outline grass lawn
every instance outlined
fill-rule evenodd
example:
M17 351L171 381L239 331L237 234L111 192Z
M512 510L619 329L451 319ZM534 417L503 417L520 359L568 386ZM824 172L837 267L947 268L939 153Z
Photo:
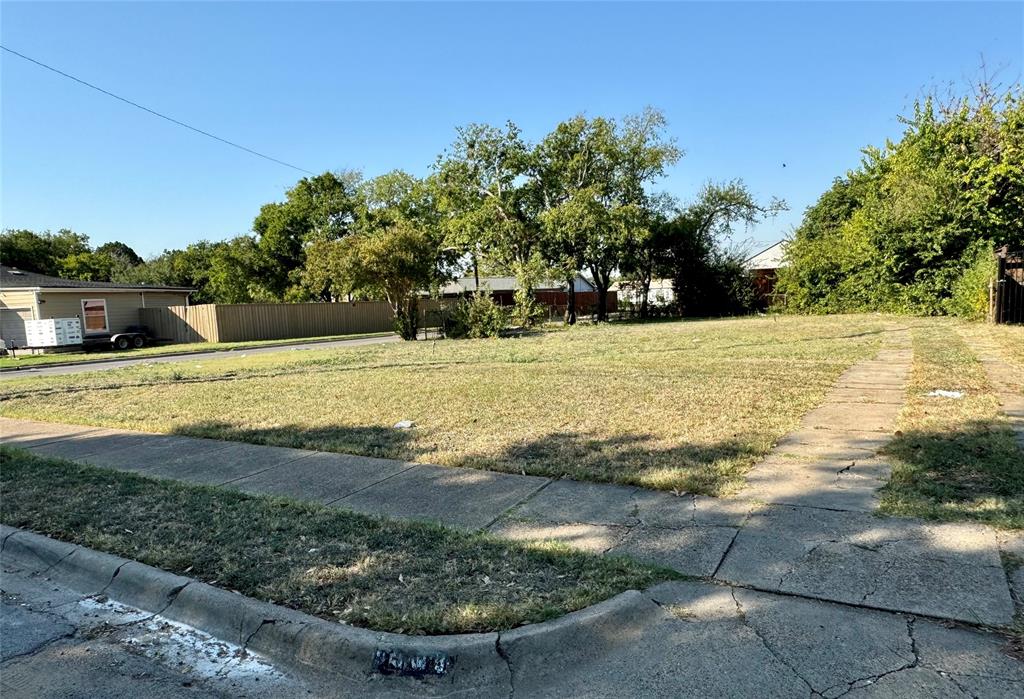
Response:
M819 403L838 375L853 362L873 356L884 340L886 329L904 321L890 317L866 316L776 317L582 327L513 339L419 342L211 360L67 376L8 379L0 387L5 416L175 433L539 475L621 483L717 495L737 489L750 465L769 450L776 439L797 426L800 416ZM414 420L414 430L392 429L402 419Z
M883 489L882 512L889 514L944 520L976 521L1007 528L1024 528L1024 454L1016 443L1004 417L999 414L999 402L976 355L957 331L957 326L969 337L988 337L1002 349L1008 361L1024 347L1024 329L960 324L954 320L913 320L914 362L906 405L898 422L899 434L885 450L893 459L892 481ZM964 397L958 400L925 395L936 389L964 391ZM1024 387L1024 361L1014 367L1017 385Z
M153 346L127 352L121 352L97 350L90 352L67 352L48 354L19 354L16 358L9 356L0 358L0 370L11 369L61 363L95 362L105 360L115 360L154 356L162 356L200 352L237 350L305 342L352 339L390 335L392 333L368 333L362 334L281 340L211 343L193 343Z
M480 534L460 533L427 524L393 522L336 509L171 482L29 455L23 451L0 447L1 522L115 554L335 621L386 631L427 634L493 631L546 620L595 603L628 589L641 589L678 575L626 559L581 553L555 544L516 544Z

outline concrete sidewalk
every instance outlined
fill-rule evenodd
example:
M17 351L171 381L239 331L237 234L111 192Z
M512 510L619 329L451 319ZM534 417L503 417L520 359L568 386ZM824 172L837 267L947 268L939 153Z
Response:
M877 517L874 492L888 478L888 466L876 453L888 440L902 402L911 359L904 336L895 345L844 373L825 400L751 472L747 488L735 498L676 495L637 488L531 477L239 443L46 423L0 419L1 441L39 453L107 467L257 493L281 495L388 517L429 520L465 530L484 530L515 540L554 539L597 553L623 554L669 567L702 580L669 583L645 592L651 606L640 631L626 644L616 628L574 630L571 644L593 647L592 664L554 647L544 663L529 662L515 646L505 648L513 692L533 696L900 696L1019 696L1024 694L1024 664L1008 656L1003 636L956 626L953 622L1009 628L1015 607L999 550L1024 553L1022 538L971 524L941 524Z
M881 519L862 509L870 490L858 485L852 509L839 509L837 499L848 497L843 479L823 468L837 453L885 443L884 432L855 430L831 436L823 417L834 409L827 407L807 417L809 427L785 439L776 451L808 447L785 488L768 489L746 498L713 498L696 495L677 495L635 488L416 464L384 459L174 436L5 419L0 419L2 441L37 454L70 459L99 466L256 493L284 496L387 517L432 521L462 530L486 530L512 540L554 539L594 553L623 554L677 570L684 574L759 589L856 605L995 626L1010 625L1014 610L995 532L982 526ZM756 484L762 469L776 470L775 453L752 474ZM892 403L868 403L861 409L870 412L876 405L889 416ZM870 477L877 479L882 467L873 465Z

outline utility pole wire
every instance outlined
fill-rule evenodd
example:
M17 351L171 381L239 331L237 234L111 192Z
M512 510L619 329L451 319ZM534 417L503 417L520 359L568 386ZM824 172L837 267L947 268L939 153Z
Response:
M256 151L168 116L104 89L2 45L0 45L0 49L85 86L172 123L213 139L261 158L310 175L316 175L313 172Z

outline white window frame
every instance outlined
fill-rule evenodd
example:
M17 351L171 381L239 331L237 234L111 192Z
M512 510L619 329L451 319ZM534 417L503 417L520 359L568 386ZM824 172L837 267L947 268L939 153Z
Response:
M82 326L83 334L101 334L110 332L109 319L107 305L107 299L99 298L87 299L83 298L80 301L82 313ZM102 303L104 312L104 328L100 330L88 329L87 324L86 311L85 309L86 303Z

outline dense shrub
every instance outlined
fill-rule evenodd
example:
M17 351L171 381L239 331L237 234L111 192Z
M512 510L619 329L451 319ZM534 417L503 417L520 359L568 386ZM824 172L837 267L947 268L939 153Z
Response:
M454 338L474 338L497 337L509 322L508 312L493 301L489 290L483 289L462 300L453 308L446 321L444 330L447 337Z
M968 263L960 276L953 282L952 293L946 303L946 313L974 320L983 320L987 316L989 304L989 283L994 277L996 266L994 255L989 245L983 240L972 253L968 252L963 259Z
M522 328L530 328L543 323L548 317L548 308L538 303L529 293L522 289L517 289L514 296L515 304L510 310L508 319L510 324Z
M676 297L676 310L681 316L704 317L739 315L752 312L756 304L755 289L750 275L739 256L729 251L715 249L703 258L695 258L685 268L679 269L673 281Z
M886 311L919 314L950 313L974 318L984 312L989 264L994 246L1024 247L1024 104L1019 87L999 100L982 90L979 97L939 106L931 98L916 106L900 142L865 149L861 167L836 180L831 188L808 210L787 251L791 265L780 272L779 290L791 310L806 312Z

